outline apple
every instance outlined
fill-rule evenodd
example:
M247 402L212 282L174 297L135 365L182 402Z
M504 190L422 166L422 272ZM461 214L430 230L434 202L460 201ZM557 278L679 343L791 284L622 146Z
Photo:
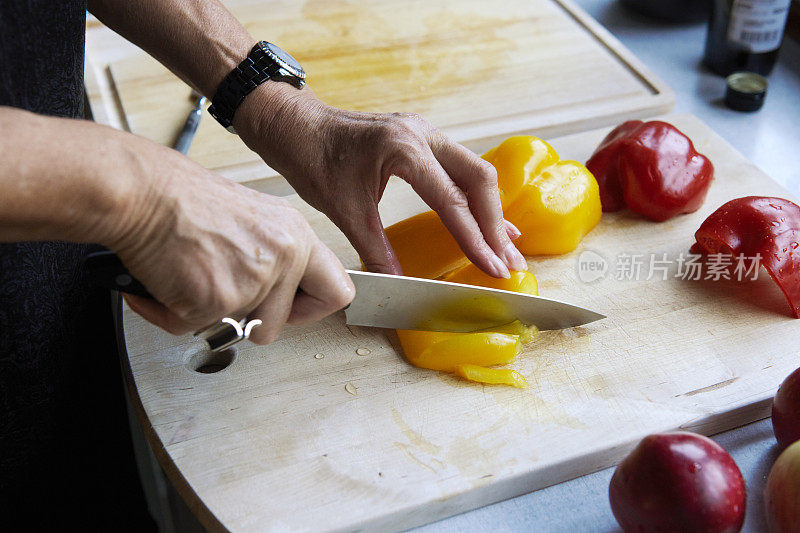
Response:
M743 524L746 504L746 491L743 477L732 457L720 446L709 438L691 432L669 432L645 437L617 468L610 482L609 495L612 512L625 532L679 531L684 532L739 532Z
M800 440L786 448L777 459L769 474L764 492L764 496L767 514L767 521L770 531L774 533L787 533L800 531Z
M786 378L779 388L773 401L772 410L772 423L775 436L781 448L785 448L800 439L800 367Z

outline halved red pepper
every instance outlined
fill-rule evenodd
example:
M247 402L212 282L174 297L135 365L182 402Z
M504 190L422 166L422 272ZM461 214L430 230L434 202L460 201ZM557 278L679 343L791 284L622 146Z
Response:
M728 254L746 259L751 263L760 255L760 261L785 295L795 318L800 318L800 206L783 198L750 196L732 200L724 204L705 220L695 234L696 242L691 249L692 254Z
M663 121L627 121L611 131L601 143L586 164L598 182L603 211L607 212L620 210L627 205L631 210L655 221L664 221L677 215L696 211L702 205L713 178L714 169L708 158L697 152L691 140L674 126Z

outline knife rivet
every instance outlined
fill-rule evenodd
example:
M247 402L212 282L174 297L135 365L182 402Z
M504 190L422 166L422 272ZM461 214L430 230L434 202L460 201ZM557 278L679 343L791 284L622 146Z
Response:
M120 274L115 277L115 284L122 287L126 287L131 284L132 280L131 276L127 274Z

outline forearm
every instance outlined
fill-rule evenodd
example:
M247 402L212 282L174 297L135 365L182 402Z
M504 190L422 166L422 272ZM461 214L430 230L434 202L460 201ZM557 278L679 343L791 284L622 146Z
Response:
M244 59L256 41L222 4L215 0L89 0L89 10L105 24L124 37L142 48L191 85L208 97L212 97L221 80Z
M127 219L121 215L129 211L127 206L144 187L131 177L137 174L129 170L136 165L136 158L127 142L132 136L85 121L45 117L0 105L0 241L43 240L66 240L76 242L97 242L111 246L126 230Z
M122 36L139 46L208 98L213 97L219 84L246 56L257 41L227 9L216 0L89 0L89 10L103 22ZM300 97L306 100L317 101L311 89L298 90L285 83L264 83L246 98L234 116L234 126L246 143L251 144L265 131L269 131L275 115L286 110L288 100ZM269 36L257 36L261 39Z

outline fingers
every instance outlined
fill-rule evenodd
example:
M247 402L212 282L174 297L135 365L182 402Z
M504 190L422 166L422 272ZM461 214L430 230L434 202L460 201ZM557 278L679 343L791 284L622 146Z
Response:
M350 216L336 222L347 236L350 242L359 254L367 271L398 275L402 275L402 269L397 257L387 237L377 209L377 205L363 205L354 211L369 210L363 217L356 217Z
M392 128L388 130L396 139L398 146L394 157L388 161L388 171L405 179L431 208L435 210L470 260L485 272L496 277L509 277L509 269L526 270L528 264L510 240L508 228L504 220L500 200L496 172L493 166L465 148L451 141L418 116L413 115L395 114Z
M348 305L354 299L355 291L352 281L345 271L341 263L331 250L318 241L311 253L306 269L299 286L300 292L295 296L288 322L297 325L317 321Z
M519 236L519 231L511 224L504 220L497 182L496 170L492 165L461 145L453 142L438 131L433 130L430 141L433 152L453 182L464 191L467 197L470 210L480 228L484 238L496 255L500 257L508 268L515 270L527 270L527 262L511 241L508 229L512 228Z
M483 232L471 211L467 195L449 177L435 160L422 165L414 165L407 172L406 176L415 176L409 179L414 189L431 208L435 210L469 259L480 268L494 277L509 278L510 274L507 265L492 249L483 237Z
M162 304L154 300L134 295L123 293L123 298L132 310L149 322L174 335L182 335L191 331L196 328L182 320L175 314Z
M298 325L317 321L343 308L351 302L355 294L355 289L342 264L332 251L323 244L312 232L313 243L309 255L303 265L289 269L272 289L262 303L248 315L248 320L261 319L263 324L253 329L249 339L257 344L267 344L277 339L284 324L288 323Z
M455 184L426 145L420 149L424 152L414 157L403 156L395 165L392 172L410 183L417 193L439 216L469 259L480 268L494 277L508 278L510 274L506 263L496 254L483 237L482 230L470 209L469 201L465 192Z
M515 240L521 236L521 232L514 224L507 220L504 220L505 225L507 234L511 240Z
M257 344L268 344L277 339L289 316L303 269L296 268L287 270L278 282L271 289L264 300L247 315L248 322L257 319L261 320L262 324L254 328L249 337L251 341Z

